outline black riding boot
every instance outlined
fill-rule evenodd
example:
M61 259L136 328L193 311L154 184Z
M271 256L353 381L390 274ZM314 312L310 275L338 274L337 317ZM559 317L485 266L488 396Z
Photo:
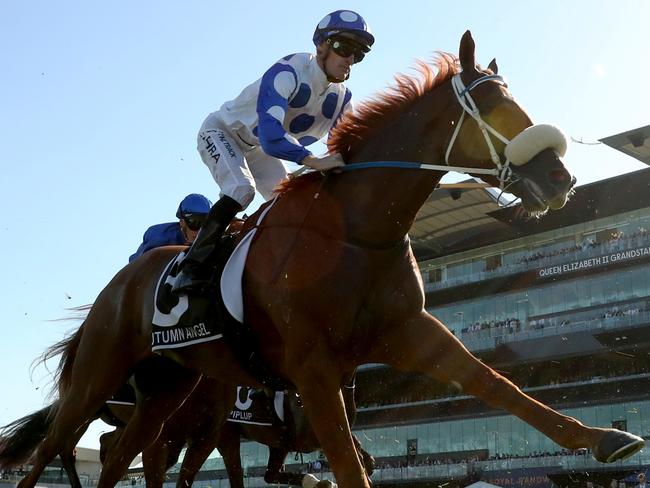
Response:
M210 283L210 270L208 266L210 259L214 254L218 247L221 236L234 217L242 208L240 204L230 197L224 196L212 206L195 240L191 246L186 257L181 264L181 269L172 288L172 293L177 294L199 291Z

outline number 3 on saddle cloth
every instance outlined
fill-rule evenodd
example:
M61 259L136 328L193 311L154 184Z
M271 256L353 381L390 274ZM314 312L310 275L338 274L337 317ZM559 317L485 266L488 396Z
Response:
M221 299L218 283L218 279L228 258L234 249L234 235L225 235L221 240L216 261L212 264L213 268L211 281L212 285L206 288L204 293L177 296L171 293L172 288L177 276L182 262L186 255L186 251L182 251L171 260L164 270L159 280L156 288L154 313L152 321L152 350L156 351L164 349L182 347L222 338L223 334L220 311Z
M232 350L237 354L243 367L264 385L275 390L281 390L293 387L289 383L268 373L268 368L264 365L259 356L256 341L250 329L243 321L243 303L241 285L243 270L248 250L259 225L275 202L274 200L259 216L257 223L235 247L236 234L228 233L222 237L217 257L213 265L212 280L213 286L208 287L205 293L176 296L171 291L179 270L179 266L187 253L182 252L175 256L163 271L156 287L154 313L152 321L152 348L154 352L166 349L183 347L214 340L225 339Z

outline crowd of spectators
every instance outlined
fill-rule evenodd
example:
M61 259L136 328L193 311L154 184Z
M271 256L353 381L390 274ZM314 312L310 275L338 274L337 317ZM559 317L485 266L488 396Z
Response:
M580 259L585 252L596 249L602 249L602 252L611 252L647 244L647 240L649 231L644 227L639 227L636 231L629 233L619 230L611 230L608 236L587 237L579 244L572 244L559 249L550 249L551 246L541 247L509 263L490 260L484 272L489 274L498 271L499 275L509 268L532 265L540 265L539 261L547 260L558 263L558 258L567 257L574 259ZM439 281L438 286L443 288L468 281L469 276L458 276L452 279Z
M526 264L535 262L549 258L555 258L572 254L583 252L590 249L603 248L607 251L616 251L628 244L634 245L639 244L647 237L648 231L643 227L639 227L637 231L627 234L621 230L612 230L606 238L596 239L592 237L586 238L581 243L568 246L563 248L546 251L542 249L537 250L530 254L522 257L515 264ZM638 242L634 243L630 242L640 237Z
M519 332L521 329L521 321L517 318L512 317L501 320L492 320L478 321L460 330L463 334L472 333L485 330L498 330L508 334Z
M502 336L522 332L539 330L552 327L566 327L576 324L580 324L613 318L631 317L650 310L650 303L644 302L635 302L624 306L616 305L604 310L594 310L590 316L574 312L569 316L561 316L534 318L522 323L518 318L513 317L500 320L488 320L478 321L466 327L461 329L461 339L471 339L486 330L495 331L489 336Z
M384 458L377 460L376 469L385 469L432 466L460 464L470 464L485 460L489 461L517 459L526 459L546 457L569 456L582 456L586 455L590 452L585 449L571 450L564 449L554 452L534 452L526 455L510 454L496 454L486 457L482 457L476 454L468 455L459 454L455 455L449 453L443 456L422 456L415 457L407 456L403 456L388 458Z
M563 449L558 451L553 452L543 451L545 452L537 451L525 455L513 454L495 454L489 457L488 460L498 460L521 459L561 456L583 456L591 452L587 449L577 449L575 450Z

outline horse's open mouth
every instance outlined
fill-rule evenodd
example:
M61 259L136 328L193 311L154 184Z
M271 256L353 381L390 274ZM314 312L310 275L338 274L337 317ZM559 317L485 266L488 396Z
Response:
M575 183L575 178L573 177L568 191L557 191L550 195L545 191L543 187L530 178L521 177L516 183L523 207L531 214L539 214L547 212L549 210L557 210L563 208L567 202L569 197L573 194L573 187Z
M527 178L520 178L519 183L522 193L521 199L523 207L530 213L538 213L547 211L549 207L548 201L544 194L544 192L540 186L533 181Z

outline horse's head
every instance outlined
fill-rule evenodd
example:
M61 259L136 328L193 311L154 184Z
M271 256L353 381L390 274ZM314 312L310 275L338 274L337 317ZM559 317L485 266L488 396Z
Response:
M468 30L463 36L460 44L459 59L462 71L450 80L453 91L462 111L459 120L453 119L453 129L447 148L445 159L449 166L466 166L497 169L492 174L476 173L480 178L521 198L523 206L529 213L537 214L564 206L577 180L566 169L561 159L566 150L566 139L558 129L549 125L534 125L524 109L514 100L502 78L498 74L498 68L495 59L490 63L487 70L478 69L475 60L475 44Z

